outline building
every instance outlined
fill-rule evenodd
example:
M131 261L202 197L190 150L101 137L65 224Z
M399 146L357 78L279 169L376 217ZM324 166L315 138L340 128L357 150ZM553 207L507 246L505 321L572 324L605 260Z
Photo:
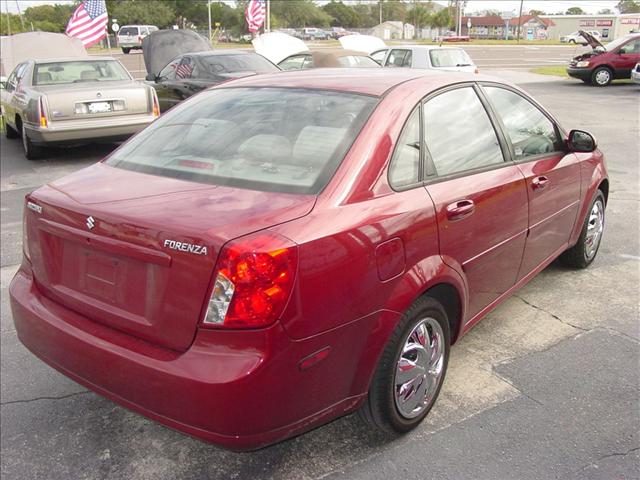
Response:
M462 35L468 35L472 38L493 39L500 39L505 38L505 30L508 24L508 38L515 38L518 33L518 25L520 25L520 38L530 40L549 39L549 30L554 24L554 20L531 15L523 15L522 17L510 19L508 23L499 16L471 16L462 18Z
M581 30L598 31L601 35L602 41L610 41L616 39L634 31L640 31L640 14L634 14L608 15L544 15L539 18L553 21L553 25L549 27L548 33L550 39L558 40L562 37Z
M410 24L404 24L400 21L386 21L380 24L379 24L372 28L370 34L378 37L384 40L390 40L413 39L415 35L415 27Z

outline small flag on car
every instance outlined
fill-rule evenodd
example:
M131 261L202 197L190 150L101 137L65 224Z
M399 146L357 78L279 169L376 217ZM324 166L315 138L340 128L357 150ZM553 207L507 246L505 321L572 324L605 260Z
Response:
M70 19L66 29L66 34L71 37L79 38L86 48L98 42L106 36L106 26L108 22L108 16L106 8L105 0L84 0L76 9Z
M249 31L253 33L257 32L263 24L265 20L266 15L265 4L264 0L250 0L246 10L246 19L248 26Z

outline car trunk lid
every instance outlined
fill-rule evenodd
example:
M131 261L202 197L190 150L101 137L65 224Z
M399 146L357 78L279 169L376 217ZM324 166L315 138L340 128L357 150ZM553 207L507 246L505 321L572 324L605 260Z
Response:
M133 172L98 164L41 188L32 194L30 200L42 208L40 212L27 210L28 244L36 283L47 297L91 319L160 346L184 352L191 344L200 320L219 251L227 241L308 214L316 199L311 196L252 191L223 186L204 185L181 180Z
M43 85L37 87L46 97L46 107L48 115L51 121L77 120L99 117L117 116L129 114L142 114L152 111L152 98L149 92L149 87L126 80L100 83L96 82L59 85ZM85 105L80 107L81 113L77 113L78 105Z

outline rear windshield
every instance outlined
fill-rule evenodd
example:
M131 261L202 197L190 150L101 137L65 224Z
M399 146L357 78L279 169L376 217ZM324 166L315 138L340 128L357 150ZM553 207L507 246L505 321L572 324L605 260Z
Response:
M129 35L133 36L138 35L138 27L124 27L119 30L118 35L122 36Z
M124 68L119 62L112 60L94 60L90 61L80 61L45 63L37 64L34 71L33 85L39 85L68 84L74 83L128 80L131 78Z
M453 67L468 66L472 65L472 61L465 51L461 49L435 49L429 51L432 67Z
M343 56L338 58L338 62L344 67L374 68L378 68L380 65L371 58L367 56L360 56L350 55L348 56Z
M109 165L136 171L204 183L287 193L316 194L326 185L377 103L376 97L330 91L276 88L227 88L207 91L171 110L121 147L105 162Z
M200 59L204 69L203 76L211 76L218 75L222 73L245 72L268 73L279 72L279 68L274 65L262 56L255 54L241 54L239 55L221 55L201 56Z

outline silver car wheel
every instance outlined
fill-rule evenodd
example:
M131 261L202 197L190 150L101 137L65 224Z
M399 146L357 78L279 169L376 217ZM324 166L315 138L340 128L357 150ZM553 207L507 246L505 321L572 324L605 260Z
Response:
M395 393L394 397L396 407L401 416L408 419L417 417L431 404L442 380L445 354L445 339L443 331L439 323L434 318L424 318L414 327L405 339L400 357L397 363L394 381Z
M605 69L602 69L596 73L595 79L598 84L601 85L605 85L609 83L610 81L611 75L609 71Z
M601 200L599 198L593 205L589 217L585 239L585 255L588 261L589 260L594 257L598 249L604 227L604 206Z

